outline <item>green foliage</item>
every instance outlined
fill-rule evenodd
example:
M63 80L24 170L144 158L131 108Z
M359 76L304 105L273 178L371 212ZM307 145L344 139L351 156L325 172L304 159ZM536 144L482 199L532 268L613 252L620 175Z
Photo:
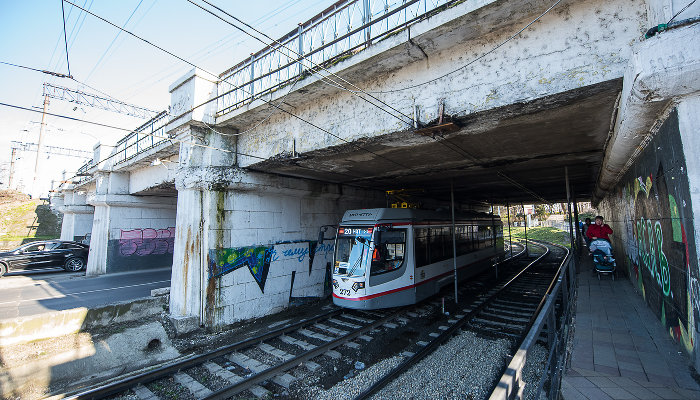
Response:
M546 241L558 244L570 248L570 237L568 232L552 227L535 227L527 229L527 238L529 239ZM511 227L510 230L513 238L525 239L525 231L524 227ZM507 227L504 230L504 235L507 239L508 232Z

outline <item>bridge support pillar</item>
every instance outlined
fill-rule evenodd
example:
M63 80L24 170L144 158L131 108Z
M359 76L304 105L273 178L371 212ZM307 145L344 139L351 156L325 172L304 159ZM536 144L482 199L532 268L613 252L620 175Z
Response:
M326 225L336 226L346 209L384 206L384 193L242 170L233 166L234 154L214 154L218 150L191 147L181 150L181 165L176 182L178 193L177 227L170 297L170 312L175 319L197 317L201 325L216 328L245 319L258 317L283 310L291 304L306 299L322 297L330 292L330 264L332 260L335 229L329 228L319 243L319 230ZM212 147L226 149L226 139L211 132L205 134L204 141ZM206 160L210 165L203 165L202 160Z
M175 197L155 196L133 196L128 194L128 173L103 173L98 176L96 193L87 200L94 208L94 217L92 225L91 240L87 269L87 274L92 275L171 266L174 241L176 202Z
M91 233L93 223L94 207L87 204L87 197L84 193L68 190L63 192L63 204L57 208L63 213L63 216L60 240L79 241L84 239L87 235Z

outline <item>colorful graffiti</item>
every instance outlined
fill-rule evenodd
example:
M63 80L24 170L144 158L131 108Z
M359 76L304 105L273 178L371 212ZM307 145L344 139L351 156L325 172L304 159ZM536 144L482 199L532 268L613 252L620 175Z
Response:
M247 267L263 293L271 261L273 260L274 255L274 251L272 247L259 246L257 247L245 247L222 249L210 250L209 265L209 279L219 277L234 271L240 268Z
M154 255L173 254L174 250L175 227L171 227L164 229L155 229L149 228L143 229L121 230L119 242L119 252L123 257Z
M628 275L646 301L673 338L683 344L690 354L695 340L695 325L700 305L700 270L695 247L694 226L686 165L679 131L677 114L675 110L662 125L658 133L626 174L616 196L612 196L601 204L601 210L607 214L616 233L613 240L615 248L626 253Z

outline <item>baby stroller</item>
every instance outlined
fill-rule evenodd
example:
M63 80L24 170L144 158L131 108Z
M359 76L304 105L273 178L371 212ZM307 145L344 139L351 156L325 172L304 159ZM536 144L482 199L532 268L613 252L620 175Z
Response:
M591 240L589 248L593 257L593 261L598 278L600 281L601 274L610 274L613 280L615 280L615 275L616 263L614 258L612 255L612 249L610 244L607 240L601 239Z

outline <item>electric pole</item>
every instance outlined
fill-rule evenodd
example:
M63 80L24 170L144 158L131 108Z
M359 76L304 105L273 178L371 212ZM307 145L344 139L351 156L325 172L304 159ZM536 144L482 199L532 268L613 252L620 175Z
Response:
M43 137L43 133L45 125L45 119L47 108L49 103L49 99L48 95L45 95L44 98L43 110L42 117L37 145L37 149L32 190L32 196L40 197L39 188L37 187L39 171L40 156L42 145Z

